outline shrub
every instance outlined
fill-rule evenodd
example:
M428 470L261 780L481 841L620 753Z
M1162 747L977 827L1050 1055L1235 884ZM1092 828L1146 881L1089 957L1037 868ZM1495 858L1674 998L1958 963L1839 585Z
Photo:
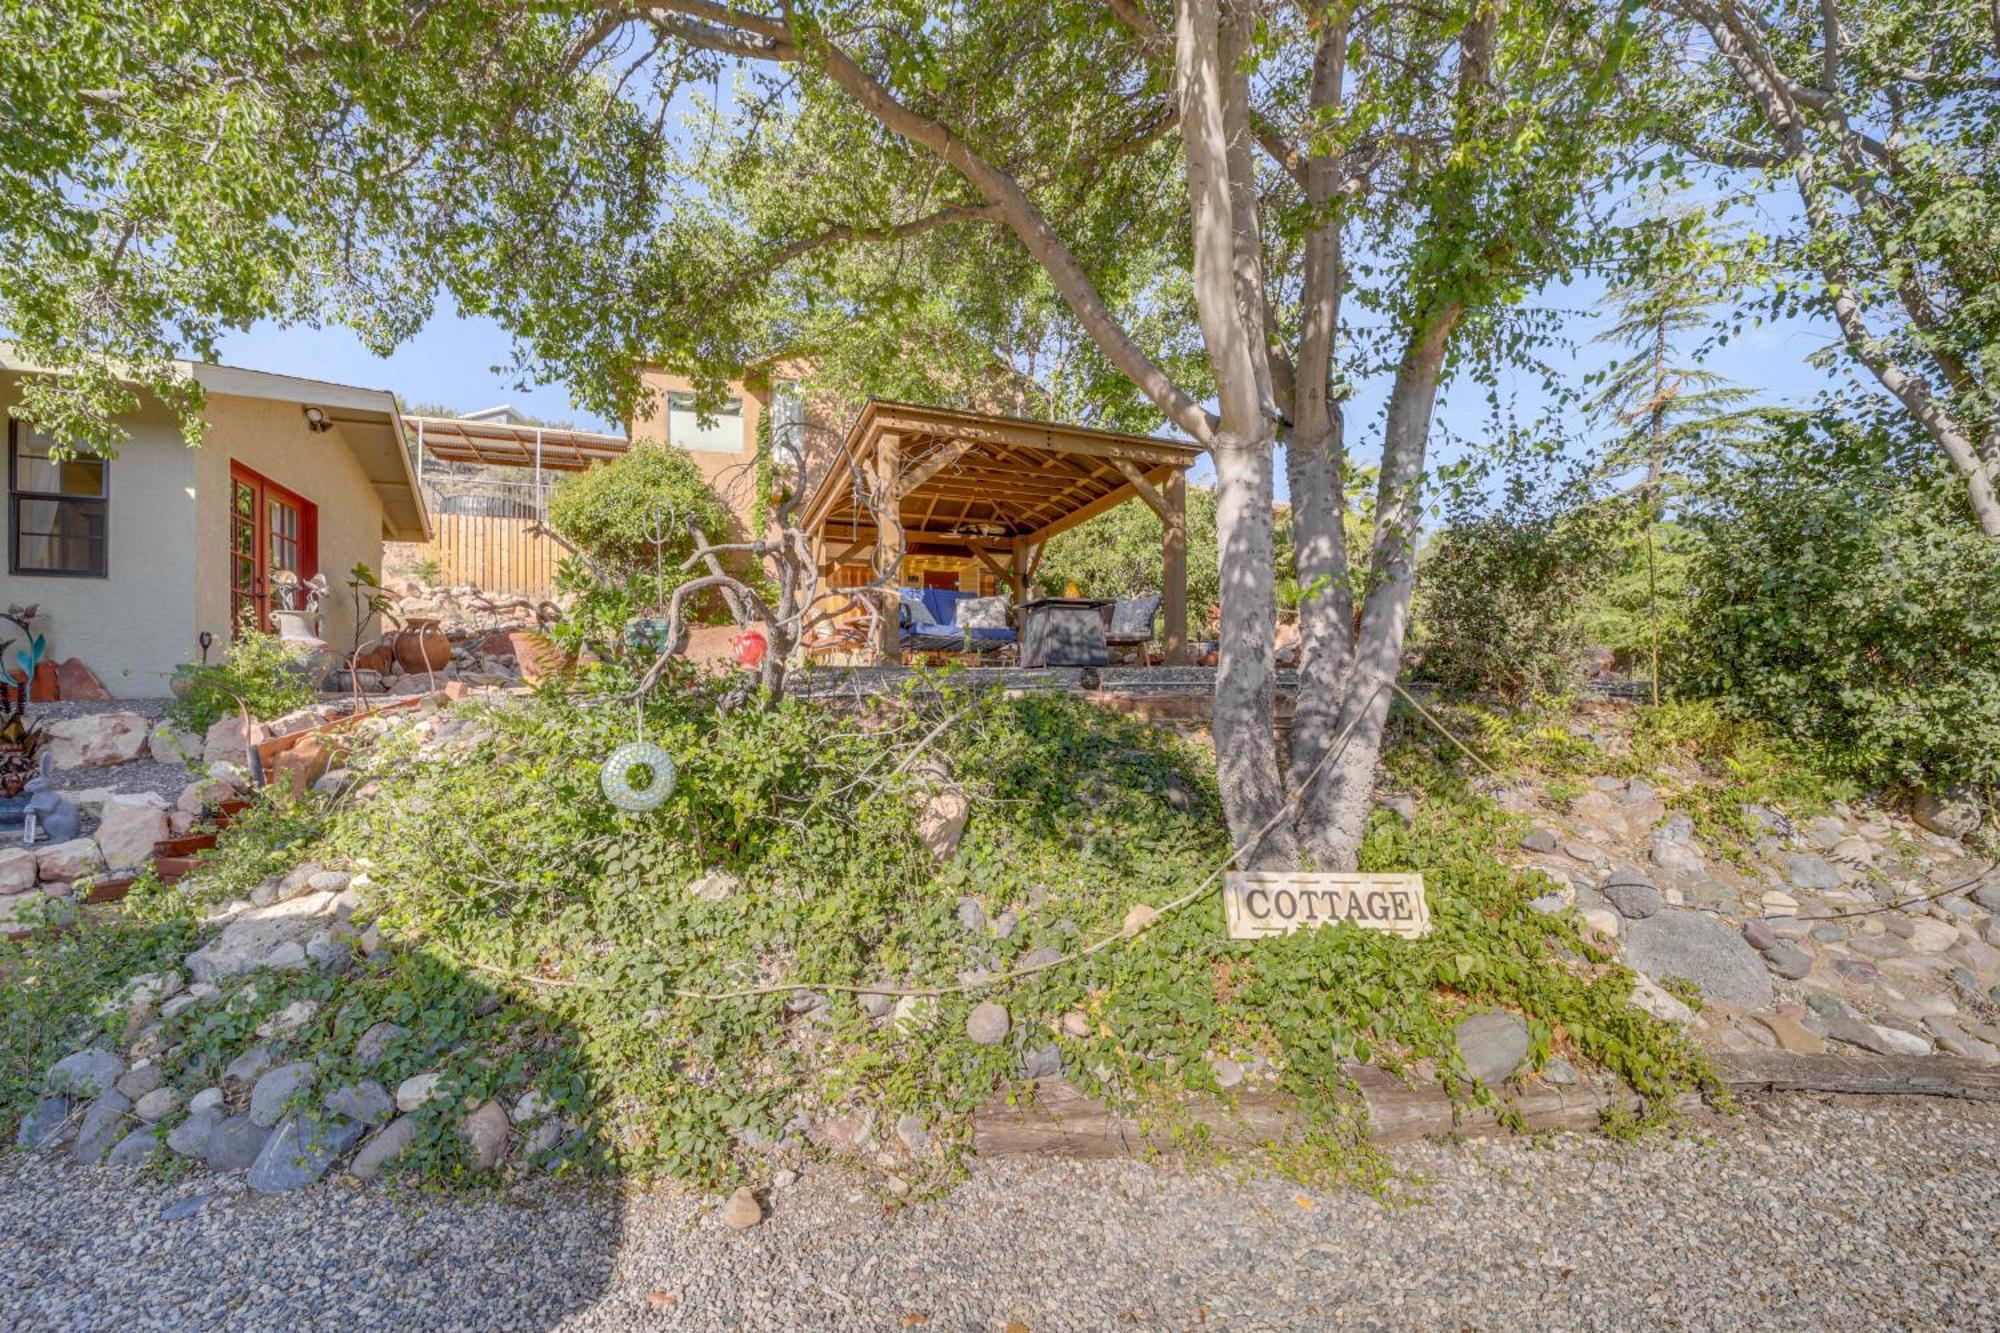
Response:
M308 679L301 654L277 637L260 631L246 618L220 663L195 668L184 691L167 707L167 717L178 727L198 736L219 720L237 713L239 701L255 718L269 719L308 705L317 698L315 683Z
M680 568L695 546L687 528L691 520L712 543L732 539L735 520L684 454L654 445L641 445L616 462L597 465L558 484L548 503L549 525L583 557L564 561L558 571L558 589L573 598L568 614L552 633L571 651L589 645L608 655L623 651L624 628L631 619L663 612L675 589L708 570ZM716 614L726 609L718 596L703 594L689 612ZM744 561L725 561L734 573L746 573Z
M1779 432L1710 473L1690 522L1697 539L1683 684L1822 752L1828 766L1868 783L2000 784L2000 549L1970 522L1950 476L1900 456L1894 442L1822 422Z
M1601 578L1620 518L1612 504L1540 505L1517 486L1497 510L1453 516L1420 561L1414 616L1424 675L1449 688L1492 694L1511 700L1568 692L1578 681L1585 642L1582 611Z
M555 488L548 501L549 526L608 574L619 576L650 574L655 568L655 538L663 533L668 539L657 549L670 574L692 548L686 525L691 519L713 541L727 540L735 523L729 511L689 459L679 452L654 445L640 445L618 460L566 478Z

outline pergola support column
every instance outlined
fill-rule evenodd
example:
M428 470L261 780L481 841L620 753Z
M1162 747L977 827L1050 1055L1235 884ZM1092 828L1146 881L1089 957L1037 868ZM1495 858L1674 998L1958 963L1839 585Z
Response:
M877 540L874 553L874 569L878 586L879 610L876 632L875 654L878 664L894 665L900 661L900 567L907 547L899 508L902 488L900 438L894 434L883 434L876 451L873 489L876 500Z
M1163 576L1164 660L1167 665L1187 665L1189 658L1187 636L1187 554L1186 479L1183 469L1170 469L1164 484L1165 511L1163 515Z

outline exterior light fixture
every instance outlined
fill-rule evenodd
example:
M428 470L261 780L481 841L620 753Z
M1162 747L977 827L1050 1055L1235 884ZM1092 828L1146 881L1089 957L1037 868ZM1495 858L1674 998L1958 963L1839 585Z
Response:
M317 407L309 406L304 408L304 414L309 431L320 433L331 429L332 424L321 409Z

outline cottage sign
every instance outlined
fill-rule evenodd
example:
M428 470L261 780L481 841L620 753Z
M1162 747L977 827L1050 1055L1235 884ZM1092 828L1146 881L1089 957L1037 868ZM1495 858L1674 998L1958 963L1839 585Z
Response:
M1422 874L1313 873L1295 872L1232 872L1225 877L1224 902L1230 938L1256 939L1343 921L1412 938L1426 934L1430 924Z

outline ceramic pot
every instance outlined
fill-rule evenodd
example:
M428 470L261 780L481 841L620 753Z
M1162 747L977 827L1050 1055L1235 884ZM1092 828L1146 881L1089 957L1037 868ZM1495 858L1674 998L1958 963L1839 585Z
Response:
M529 685L536 684L547 677L562 674L575 665L575 660L545 634L537 631L514 631L508 635L522 680Z
M418 618L411 620L393 636L392 649L396 662L405 672L413 674L438 671L450 663L452 652L450 641L436 619Z

